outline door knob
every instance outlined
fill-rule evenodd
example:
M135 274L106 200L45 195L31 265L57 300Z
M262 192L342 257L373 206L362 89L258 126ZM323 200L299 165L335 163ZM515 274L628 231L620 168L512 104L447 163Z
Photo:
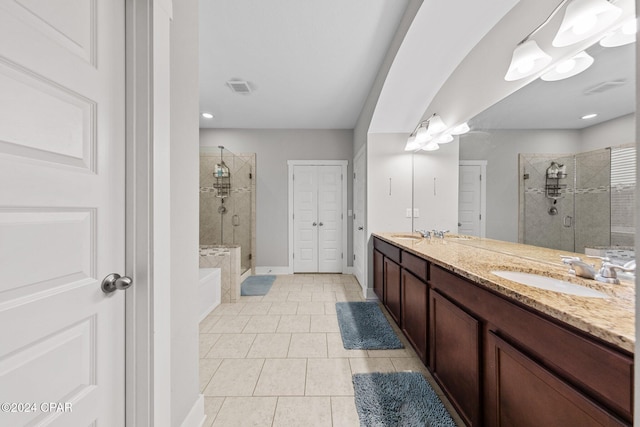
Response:
M317 224L318 223L314 222L313 221L312 226L316 226Z
M104 293L108 294L120 289L120 290L124 290L130 287L133 283L131 278L127 276L120 276L119 274L113 273L108 275L103 279L101 287Z
M322 226L323 226L323 223L321 222L317 225Z
M359 230L363 230L363 226L360 226L356 229Z

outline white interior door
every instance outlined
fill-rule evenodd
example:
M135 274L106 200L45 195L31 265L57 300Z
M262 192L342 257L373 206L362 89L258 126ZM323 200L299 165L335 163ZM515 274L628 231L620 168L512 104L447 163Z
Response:
M481 166L477 165L459 165L459 210L458 219L459 223L458 232L460 234L474 236L480 236L481 224Z
M293 180L294 202L294 272L318 272L318 217L317 170L315 166L294 166L294 176Z
M341 166L317 166L318 184L318 272L325 273L342 271L342 192L342 170Z
M342 272L342 266L342 170L342 166L296 165L293 170L293 235L294 254L293 258L294 272L298 273L307 272Z
M0 202L0 326L0 402L15 403L0 412L0 426L42 425L61 426L124 426L124 292L120 291L107 295L101 289L102 279L109 273L124 273L124 147L125 136L124 1L100 0L0 0Z
M354 261L353 259L354 274L363 288L365 287L364 262L366 256L365 245L364 215L365 195L365 189L364 180L365 176L364 169L365 162L364 149L354 160L354 181L353 192L354 196L353 229L353 241Z

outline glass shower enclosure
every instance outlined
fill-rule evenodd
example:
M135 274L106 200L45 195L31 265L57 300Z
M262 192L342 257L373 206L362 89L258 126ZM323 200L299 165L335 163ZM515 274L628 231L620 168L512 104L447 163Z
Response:
M254 182L255 154L235 154L222 146L216 147L201 147L200 162L200 246L241 246L241 273L252 269L252 265L254 241L253 231L255 202L254 195L255 187Z

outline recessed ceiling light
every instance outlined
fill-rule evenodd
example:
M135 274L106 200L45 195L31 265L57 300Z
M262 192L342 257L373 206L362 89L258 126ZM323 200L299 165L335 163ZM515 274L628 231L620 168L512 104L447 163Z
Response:
M599 114L593 113L592 114L588 114L581 117L581 119L583 119L585 120L594 118Z
M211 119L215 116L213 114L205 112L201 114L203 118L207 119Z

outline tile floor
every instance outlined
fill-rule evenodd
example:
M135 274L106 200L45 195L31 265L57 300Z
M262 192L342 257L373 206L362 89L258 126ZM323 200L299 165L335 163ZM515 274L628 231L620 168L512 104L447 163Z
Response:
M309 427L314 426L360 426L353 396L352 374L370 372L417 371L425 375L440 396L442 393L393 321L390 321L406 348L395 350L345 350L342 344L335 309L335 301L363 301L360 285L353 276L333 274L279 275L268 294L263 297L241 297L240 302L221 304L200 323L200 388L205 397L206 427L273 426ZM463 425L445 398L441 397L458 425Z

